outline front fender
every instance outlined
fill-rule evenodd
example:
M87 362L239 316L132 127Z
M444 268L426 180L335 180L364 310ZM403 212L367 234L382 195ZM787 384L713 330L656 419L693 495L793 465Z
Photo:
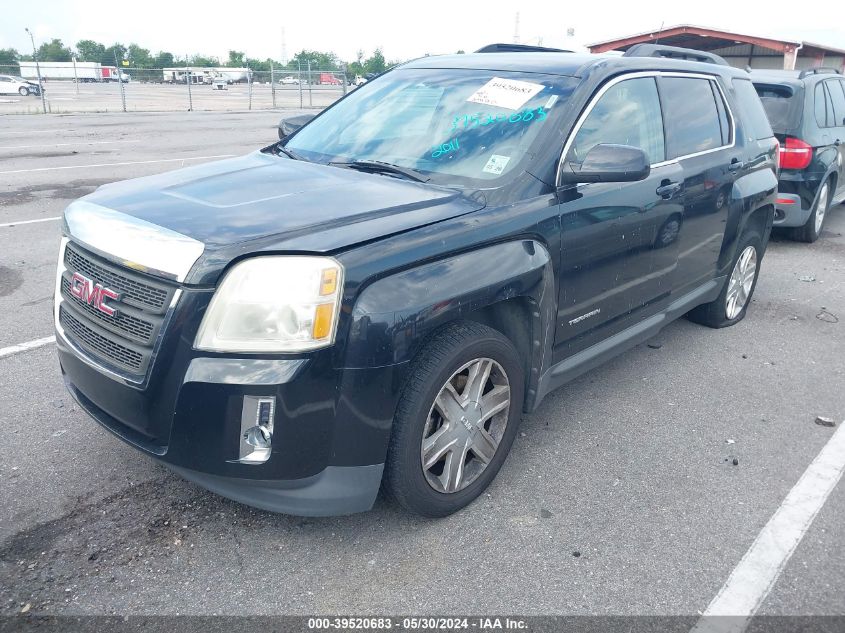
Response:
M546 247L540 242L525 239L498 244L455 255L382 278L369 285L358 297L352 312L352 320L344 363L347 368L377 367L410 361L429 333L448 322L469 317L480 310L504 301L525 298L531 307L529 321L525 326L531 333L530 363L533 369L545 366L553 334L556 295L552 259Z

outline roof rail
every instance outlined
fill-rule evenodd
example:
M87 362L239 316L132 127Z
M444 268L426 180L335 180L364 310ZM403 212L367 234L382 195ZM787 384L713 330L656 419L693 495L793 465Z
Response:
M687 60L729 66L728 62L724 58L712 53L686 48L655 44L641 43L631 47L622 55L626 57L655 57Z
M569 53L574 52L569 50L545 47L528 45L505 43L494 43L483 47L475 51L475 53L517 52L562 52Z
M837 69L830 67L819 67L817 68L807 69L800 72L798 78L802 79L810 75L819 74L825 74L830 73L837 74L841 74Z

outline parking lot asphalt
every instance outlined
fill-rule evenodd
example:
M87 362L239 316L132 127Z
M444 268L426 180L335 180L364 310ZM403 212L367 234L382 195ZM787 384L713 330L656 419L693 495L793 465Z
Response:
M774 238L763 261L761 277L747 318L735 327L714 331L680 319L651 340L553 393L534 414L525 416L509 459L488 492L461 513L442 520L421 520L380 499L371 513L324 519L289 517L250 509L203 491L121 443L87 417L64 390L52 344L0 359L0 613L82 614L433 614L462 613L695 615L705 609L792 488L845 419L845 206L832 208L822 238L813 246ZM55 219L67 203L102 183L160 172L257 148L274 141L279 112L0 117L0 349L52 335L51 303L60 224ZM758 611L763 614L845 614L845 489L838 483ZM833 428L814 423L818 415L837 421Z

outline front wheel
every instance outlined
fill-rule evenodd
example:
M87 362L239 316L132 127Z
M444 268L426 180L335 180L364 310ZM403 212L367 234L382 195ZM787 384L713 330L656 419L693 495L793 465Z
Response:
M524 374L518 353L511 342L498 331L476 323L464 322L447 326L431 338L414 360L395 415L385 470L384 489L408 511L431 517L447 516L466 506L484 491L502 466L513 442L521 415L524 393Z
M688 313L688 318L692 321L714 328L718 328L732 326L744 318L757 283L763 252L762 240L757 233L750 232L745 234L738 249L729 275L720 294L714 301L699 306Z
M18 91L21 96L27 96L29 93L30 92L28 88L24 87L20 87Z

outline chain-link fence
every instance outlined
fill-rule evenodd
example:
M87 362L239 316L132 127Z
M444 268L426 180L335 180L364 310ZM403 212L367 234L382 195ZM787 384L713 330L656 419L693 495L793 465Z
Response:
M354 88L354 80L338 70L273 68L269 70L223 67L119 68L84 62L48 63L21 62L12 66L0 66L0 113L39 113L106 112L207 110L212 111L299 108L324 108ZM38 90L39 85L43 87L43 100Z

